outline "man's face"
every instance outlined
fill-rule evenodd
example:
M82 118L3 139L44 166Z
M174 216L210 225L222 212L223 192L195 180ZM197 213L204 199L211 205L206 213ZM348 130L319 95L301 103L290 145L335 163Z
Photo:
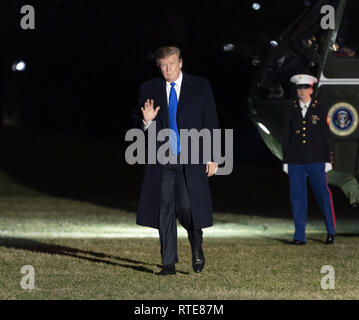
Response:
M176 54L174 54L170 56L162 59L160 59L160 66L163 77L169 82L172 82L178 79L182 66L182 60L180 60Z
M307 88L297 88L297 94L299 99L305 101L310 100L311 96L313 92L313 88L311 87Z

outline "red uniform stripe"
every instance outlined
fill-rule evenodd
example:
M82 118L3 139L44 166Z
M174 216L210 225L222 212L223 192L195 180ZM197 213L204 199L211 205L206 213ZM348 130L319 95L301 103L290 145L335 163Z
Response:
M330 197L330 202L332 214L333 221L335 231L336 229L336 223L334 209L333 205L332 194L329 188L328 183L328 173L326 173L326 177L327 187Z

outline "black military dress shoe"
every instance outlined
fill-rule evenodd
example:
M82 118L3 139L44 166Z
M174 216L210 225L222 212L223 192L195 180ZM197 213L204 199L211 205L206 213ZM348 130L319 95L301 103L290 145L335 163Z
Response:
M165 265L161 268L163 269L159 272L155 274L163 276L170 275L175 275L176 273L175 265Z
M203 270L205 263L205 259L204 254L202 248L198 249L194 249L192 252L192 265L194 272L199 273Z
M333 234L328 234L326 244L335 244L336 240L336 235L335 233Z
M295 240L295 239L289 243L292 245L304 245L307 243L305 241Z

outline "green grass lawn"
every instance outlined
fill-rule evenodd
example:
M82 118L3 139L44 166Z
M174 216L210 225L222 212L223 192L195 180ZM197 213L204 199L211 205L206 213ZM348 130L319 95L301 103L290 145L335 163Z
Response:
M160 270L161 257L157 230L135 226L135 213L78 200L52 196L19 184L6 174L0 172L0 299L359 299L359 231L358 218L337 219L337 245L327 247L324 242L326 236L323 219L309 219L307 246L293 247L285 244L284 240L292 238L293 225L289 212L287 217L271 218L263 216L260 211L256 216L245 212L241 214L215 213L215 226L204 230L204 247L206 258L206 267L202 273L195 275L191 266L190 247L183 228L179 228L179 261L176 276L160 277L154 274ZM23 290L19 283L23 275L20 271L23 265L32 265L35 270L35 290ZM332 265L335 270L335 290L322 290L320 283L323 276L320 272L323 265Z

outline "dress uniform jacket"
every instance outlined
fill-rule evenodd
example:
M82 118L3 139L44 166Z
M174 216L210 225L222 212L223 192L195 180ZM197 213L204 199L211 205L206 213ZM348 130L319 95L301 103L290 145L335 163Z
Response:
M324 162L331 162L330 155L331 155L329 137L329 128L327 122L327 110L316 100L312 100L304 117L302 115L302 109L300 106L299 100L294 100L292 104L288 105L285 110L284 120L283 128L284 128L282 145L283 157L283 163L302 164Z

